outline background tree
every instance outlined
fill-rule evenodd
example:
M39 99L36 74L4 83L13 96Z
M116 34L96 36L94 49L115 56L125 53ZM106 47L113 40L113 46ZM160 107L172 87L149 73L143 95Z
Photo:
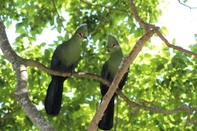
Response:
M140 38L153 27L145 23L153 23L157 22L158 18L162 13L158 6L160 2L155 0L147 1L136 0L134 3L138 12L136 12L132 5L132 1L113 1L105 0L101 2L80 0L81 1L71 1L55 0L47 1L42 0L32 1L6 1L0 0L0 13L1 19L7 28L16 20L16 32L20 34L11 45L14 51L8 47L3 33L4 29L1 21L0 46L3 52L0 59L1 78L0 81L1 99L0 108L1 115L0 122L0 129L5 130L36 130L53 129L48 125L43 125L43 129L36 125L35 118L42 120L42 116L51 123L55 130L67 130L72 131L83 130L87 130L90 123L98 107L100 98L99 85L99 81L94 79L87 78L71 77L68 81L64 83L63 105L60 114L54 117L46 115L43 104L47 88L50 81L50 71L41 71L42 65L27 68L28 78L28 84L26 82L27 78L23 71L26 65L33 65L31 60L37 61L49 68L51 57L56 46L68 39L78 26L83 23L88 23L89 41L82 44L81 59L77 68L75 71L100 75L102 65L108 58L105 47L108 34L113 33L118 39L125 55L129 54L138 40ZM194 54L197 50L195 45L191 45L190 48L193 52L188 51L167 43L155 44L148 40L139 54L132 63L130 67L130 71L127 82L123 89L123 93L129 98L130 102L120 98L116 100L114 128L111 130L184 130L196 130L196 106L197 102L196 85L196 54ZM53 43L36 43L37 37L46 28L51 28L51 30L57 30L60 34ZM36 112L27 112L35 109L24 106L25 103L30 103L32 101L42 115L40 115ZM166 28L161 28L159 31L166 32ZM157 36L164 39L157 30ZM31 101L27 101L28 95L29 91ZM26 83L28 86L28 91L25 87ZM169 50L173 48L177 50ZM145 21L140 21L140 18Z

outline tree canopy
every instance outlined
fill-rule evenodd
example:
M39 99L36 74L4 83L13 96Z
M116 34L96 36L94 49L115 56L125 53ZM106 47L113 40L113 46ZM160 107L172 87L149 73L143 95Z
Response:
M0 93L1 91L0 100L0 129L5 130L41 130L31 117L37 117L36 115L32 116L33 112L29 114L27 109L24 105L23 96L19 89L28 89L23 92L28 93L31 101L44 118L47 121L53 126L55 130L78 131L82 131L87 130L95 114L99 108L101 96L99 86L100 80L89 77L71 76L64 84L63 100L60 113L56 116L50 116L46 114L43 104L45 99L46 91L51 79L49 70L43 70L43 66L50 67L50 63L53 52L57 46L71 37L77 27L83 23L87 23L88 27L88 40L81 43L81 58L75 72L83 72L100 76L101 69L104 63L109 57L106 47L108 35L111 33L116 36L125 55L129 59L132 53L131 49L140 48L136 45L143 41L142 36L154 28L154 24L162 14L162 12L158 5L162 2L158 0L151 0L147 1L141 0L129 1L123 0L119 1L107 0L100 1L92 0L53 0L49 1L43 0L30 0L24 1L0 0L0 19L4 22L0 22L7 28L16 21L16 31L19 35L15 40L15 42L10 44L16 54L9 50L4 50L9 48L9 43L7 43L3 34L4 29L0 25L0 45L2 52L0 56ZM145 131L152 130L196 130L197 90L197 78L196 73L197 61L195 52L197 52L196 44L190 46L191 52L169 43L162 34L167 33L167 27L161 27L153 37L161 38L161 43L154 43L151 39L147 39L141 49L130 64L129 74L128 79L122 91L123 95L116 98L114 126L112 130L117 131L124 131L141 130ZM38 35L42 34L44 29L49 29L52 31L57 31L57 39L51 43L37 43L37 39ZM27 66L28 79L24 78L18 79L22 73L22 69L26 70ZM32 64L32 60L39 62L40 66ZM16 74L20 68L21 74ZM27 84L27 88L22 87ZM41 39L50 39L46 37Z

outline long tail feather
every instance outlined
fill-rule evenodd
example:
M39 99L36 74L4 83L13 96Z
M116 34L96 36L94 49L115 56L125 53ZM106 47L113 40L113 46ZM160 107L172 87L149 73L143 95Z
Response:
M47 92L47 94L45 100L45 109L47 114L56 115L59 113L61 106L62 99L63 85L64 81L66 78L58 76L52 76L52 80L50 84L49 85Z
M113 96L108 105L104 113L104 115L98 125L99 128L103 130L110 130L112 128L113 124L114 109L114 100L115 96Z

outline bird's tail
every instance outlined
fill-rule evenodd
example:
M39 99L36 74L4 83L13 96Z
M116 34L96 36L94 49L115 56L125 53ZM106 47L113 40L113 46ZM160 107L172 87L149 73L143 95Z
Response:
M114 111L114 100L115 96L113 96L108 105L104 113L104 115L98 125L99 128L103 130L109 130L113 127L113 123Z
M67 78L58 76L52 76L52 80L50 84L49 85L47 92L47 94L45 100L45 109L47 114L56 115L59 113L61 106L62 98L63 86L64 80Z

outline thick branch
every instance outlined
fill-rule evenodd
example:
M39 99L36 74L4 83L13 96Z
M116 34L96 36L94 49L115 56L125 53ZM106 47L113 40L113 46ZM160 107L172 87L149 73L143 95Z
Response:
M5 30L5 27L2 20L0 18L0 47L6 59L9 60L12 64L16 61L15 60L19 58L19 56L15 53L10 45L8 40L7 37Z
M137 22L139 22L140 25L143 26L146 31L151 30L149 29L156 27L153 25L149 24L144 21L139 17L138 12L135 6L134 1L135 0L130 0L131 9Z
M23 59L21 58L14 52L9 43L7 36L6 37L5 27L2 20L0 20L0 47L6 59L8 59L12 64L16 73L17 81L17 83L16 92L12 94L14 95L17 100L26 114L34 124L35 125L41 130L44 131L52 131L54 130L52 126L46 121L33 104L30 100L29 97L29 92L27 87L28 75L26 69L26 67L23 62Z

